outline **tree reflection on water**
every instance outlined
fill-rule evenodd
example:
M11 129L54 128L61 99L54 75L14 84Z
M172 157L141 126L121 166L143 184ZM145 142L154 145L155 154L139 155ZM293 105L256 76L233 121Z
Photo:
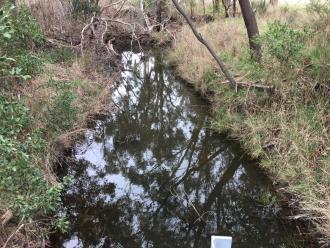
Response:
M293 238L294 228L277 218L281 210L272 200L267 180L258 170L255 164L247 159L235 144L231 143L208 129L208 106L186 86L176 80L163 65L161 55L147 56L140 54L124 53L123 62L125 69L122 82L113 92L113 103L118 109L107 120L99 121L94 132L87 133L84 142L76 147L76 158L80 161L67 169L66 173L74 177L74 183L68 188L64 197L64 203L67 208L73 226L67 235L58 235L56 242L59 246L70 247L210 247L210 235L233 235L234 247L279 247Z

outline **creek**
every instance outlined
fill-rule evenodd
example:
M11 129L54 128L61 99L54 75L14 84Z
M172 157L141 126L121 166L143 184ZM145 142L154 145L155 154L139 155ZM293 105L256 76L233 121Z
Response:
M192 89L176 78L164 61L163 55L159 53L142 53L124 52L121 57L124 68L122 75L122 82L112 90L111 97L115 110L106 118L97 120L94 130L86 132L85 136L74 148L75 163L63 169L65 174L73 177L73 182L65 191L63 199L72 226L67 234L55 234L53 241L55 247L75 248L80 247L126 247L130 248L147 247L205 247L210 248L210 235L228 235L233 237L233 248L290 247L301 244L295 225L286 219L287 213L279 204L270 181L260 170L257 163L244 154L237 143L229 140L210 129L210 105Z

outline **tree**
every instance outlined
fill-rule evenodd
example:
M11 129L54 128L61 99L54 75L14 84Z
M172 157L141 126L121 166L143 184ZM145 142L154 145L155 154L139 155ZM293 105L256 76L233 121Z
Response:
M222 3L224 7L225 13L225 18L228 18L229 16L229 10L231 6L231 0L222 0Z
M237 9L236 6L237 0L233 0L233 17L236 17L236 13Z
M220 9L220 5L219 0L213 0L213 12L217 14L218 14Z
M261 57L261 49L260 45L256 40L259 36L259 32L257 23L256 18L249 0L239 0L239 2L241 10L245 24L247 30L249 41L250 48L252 51L256 59L259 61Z
M162 15L162 10L163 0L157 0L156 5L156 15L157 29L156 27L157 32L160 32L161 31Z

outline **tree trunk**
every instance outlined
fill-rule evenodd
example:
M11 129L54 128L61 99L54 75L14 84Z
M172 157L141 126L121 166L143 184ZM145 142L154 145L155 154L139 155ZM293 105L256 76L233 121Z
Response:
M203 8L204 17L206 15L205 2L205 0L202 0Z
M257 24L256 18L251 5L250 0L239 0L239 2L241 10L244 20L248 35L250 48L252 51L257 61L261 60L261 48L257 41L256 40L259 36L259 32Z
M156 5L156 19L157 25L156 29L158 33L159 32L161 31L162 15L162 0L157 0Z
M222 3L224 7L225 13L225 18L229 18L229 9L231 4L230 1L222 0Z
M214 6L213 4L214 11L213 9L214 13L218 14L220 9L220 5L219 0L214 0Z
M194 13L194 0L190 0L190 16L193 17Z
M236 13L237 9L236 6L237 0L233 0L233 17L236 17Z

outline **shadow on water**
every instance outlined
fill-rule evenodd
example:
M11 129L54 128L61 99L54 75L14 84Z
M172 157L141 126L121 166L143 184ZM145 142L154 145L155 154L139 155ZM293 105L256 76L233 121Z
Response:
M63 199L72 225L67 234L57 234L54 238L54 246L59 247L172 247L210 247L210 235L233 235L233 247L288 247L296 241L295 228L278 216L283 216L281 208L277 205L267 180L257 169L257 165L246 158L236 144L227 141L222 137L208 129L209 122L208 105L190 89L175 79L163 63L161 54L152 56L127 52L123 56L124 71L122 83L113 91L112 98L117 109L105 120L98 121L94 131L86 133L85 138L75 149L75 156L78 162L66 168L64 173L74 177L74 182L66 191Z

